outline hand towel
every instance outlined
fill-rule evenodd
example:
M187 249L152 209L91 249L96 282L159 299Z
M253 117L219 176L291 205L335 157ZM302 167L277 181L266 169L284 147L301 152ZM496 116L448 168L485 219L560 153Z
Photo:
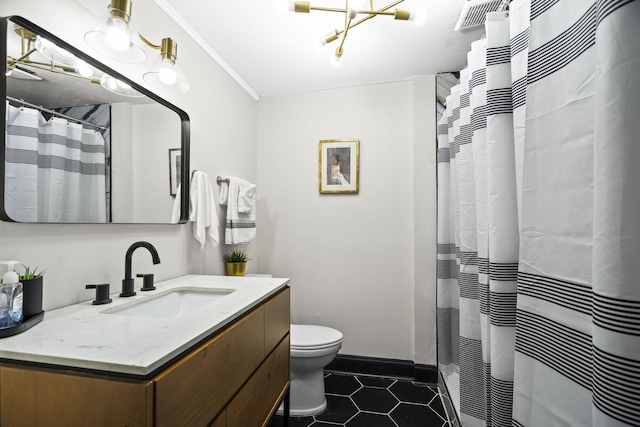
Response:
M213 247L217 246L219 242L218 220L216 208L214 202L213 189L209 177L206 173L199 171L195 171L192 177L190 189L190 210L189 221L193 222L193 233L203 249L208 238Z
M199 171L195 171L192 176L191 180L190 191L189 215L188 220L193 223L193 233L194 237L200 244L203 249L207 241L215 248L219 242L218 220L211 183L207 174ZM177 223L180 215L180 186L178 188L172 219L172 223Z
M220 185L220 197L219 204L227 206L225 233L225 244L235 244L248 243L254 239L256 234L256 205L255 201L256 185L236 177L227 177L228 182L222 181Z

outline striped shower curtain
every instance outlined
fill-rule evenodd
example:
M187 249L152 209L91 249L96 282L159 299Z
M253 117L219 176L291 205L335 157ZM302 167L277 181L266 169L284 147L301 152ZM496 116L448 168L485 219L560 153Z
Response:
M19 108L7 104L5 163L5 195L4 204L7 215L15 221L24 222L89 222L93 223L106 222L105 173L105 145L103 137L97 132L60 118L44 119L38 110L23 107Z
M472 44L467 66L447 100L447 109L438 127L438 233L439 368L450 379L459 374L459 398L460 421L466 426L640 426L640 285L640 263L635 251L640 247L640 150L640 0L513 0L509 12L488 14L485 38Z

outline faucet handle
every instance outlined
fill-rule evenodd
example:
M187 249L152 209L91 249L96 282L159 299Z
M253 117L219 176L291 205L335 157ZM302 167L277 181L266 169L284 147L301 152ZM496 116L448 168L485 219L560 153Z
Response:
M91 303L94 305L98 305L107 304L112 302L112 300L109 296L110 292L109 293L110 283L104 284L92 284L86 285L86 289L96 289L96 299Z
M142 277L143 279L143 285L141 289L139 290L144 291L151 291L157 289L154 285L154 274L137 274L136 277Z
M130 279L123 279L122 282L122 291L119 295L119 297L129 297L137 295L134 289L134 279L132 278Z

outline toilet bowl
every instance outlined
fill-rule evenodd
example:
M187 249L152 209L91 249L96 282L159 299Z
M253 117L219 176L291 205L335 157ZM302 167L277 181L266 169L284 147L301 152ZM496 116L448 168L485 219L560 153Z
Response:
M343 336L341 332L332 328L314 325L298 325L292 324L290 331L290 416L307 416L316 415L324 411L327 405L324 383L324 369L336 356L341 347Z

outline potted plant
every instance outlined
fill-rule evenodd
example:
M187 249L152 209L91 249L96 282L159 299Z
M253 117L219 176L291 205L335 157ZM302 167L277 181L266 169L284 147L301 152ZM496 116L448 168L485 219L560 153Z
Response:
M246 267L246 263L249 259L247 255L244 251L234 249L229 253L224 255L223 258L225 262L226 272L227 276L244 276Z
M25 272L19 276L20 281L23 285L23 315L25 320L42 312L43 292L43 275L45 271L38 272L38 266L32 270L29 266L24 266Z

